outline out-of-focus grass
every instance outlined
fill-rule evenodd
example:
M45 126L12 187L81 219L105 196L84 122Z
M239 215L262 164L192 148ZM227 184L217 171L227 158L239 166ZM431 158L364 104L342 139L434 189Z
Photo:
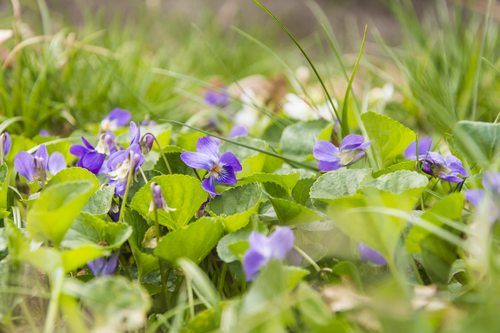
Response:
M57 19L57 15L38 9L35 4L23 4L21 14L14 21L12 10L1 19L0 27L13 29L16 35L3 45L3 66L0 70L0 114L4 117L22 116L24 120L17 129L30 137L42 129L49 129L62 133L89 122L98 120L113 107L121 107L131 110L138 121L148 114L164 118L184 119L200 108L199 99L185 97L193 92L201 94L202 88L199 84L192 86L194 81L161 75L154 72L154 68L162 68L205 81L216 75L222 76L228 83L244 76L255 73L270 74L278 71L277 62L269 53L235 31L213 20L213 13L202 13L198 25L174 16L150 10L144 5L135 5L133 13L93 13L83 5L80 10L83 20L79 25ZM245 30L264 43L276 45L275 34L260 25ZM282 48L283 54L288 52L287 48Z
M498 73L499 62L498 57L499 44L498 31L498 23L491 18L491 10L484 14L469 10L466 4L448 4L444 1L437 0L431 15L424 15L425 19L419 19L408 0L391 0L387 2L402 28L402 43L396 47L388 47L380 34L375 33L378 44L382 46L397 68L401 82L394 81L406 99L403 112L397 117L407 123L411 119L410 126L417 127L426 132L436 131L442 135L450 135L455 123L460 120L494 121L498 118L500 101L498 95L500 84ZM374 73L393 80L395 75L383 76L379 71ZM408 113L414 117L409 118Z

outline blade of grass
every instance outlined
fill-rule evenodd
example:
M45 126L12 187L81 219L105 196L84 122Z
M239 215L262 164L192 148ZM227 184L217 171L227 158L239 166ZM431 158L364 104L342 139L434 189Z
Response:
M224 137L219 135L214 134L204 130L184 123L179 121L171 120L161 120L163 121L180 126L186 127L199 132L219 139L241 147L256 151L274 157L281 159L291 164L294 164L303 168L314 171L318 171L318 169L312 165L295 160L266 150L244 144Z
M342 109L342 118L343 122L342 122L341 126L344 126L342 132L345 133L349 133L348 114L348 107L349 97L352 87L353 82L359 66L364 51L366 40L368 28L366 24L365 27L362 40L361 45L353 70L351 74L345 94Z
M335 106L332 98L329 92L316 67L313 63L309 56L302 47L298 41L285 25L265 6L261 2L257 0L252 0L255 4L271 17L278 25L289 37L303 55L313 71L319 82L326 96L331 107L331 111L329 108L332 118L332 122L335 123L335 116L342 128L343 119L340 119L337 108ZM342 132L341 136L345 134Z

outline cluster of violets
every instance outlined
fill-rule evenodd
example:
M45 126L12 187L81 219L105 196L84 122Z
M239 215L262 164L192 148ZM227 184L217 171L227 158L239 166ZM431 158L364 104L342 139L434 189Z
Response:
M117 196L123 197L131 174L136 173L145 160L145 156L152 148L155 138L152 134L148 133L141 137L139 126L131 120L130 112L120 109L113 109L100 124L101 131L96 146L92 145L85 137L81 138L83 145L72 145L70 152L78 158L76 165L86 169L95 174L104 174L108 179L108 184L113 185ZM217 196L216 185L233 185L237 183L236 172L243 170L240 162L232 152L220 152L221 140L209 136L198 139L195 152L183 152L180 157L185 164L192 168L206 171L202 184L203 189L212 197ZM268 237L253 231L248 238L249 248L243 257L243 268L248 281L254 280L259 271L271 260L284 260L294 247L294 234L290 227L278 227ZM467 174L460 160L452 155L445 157L431 150L432 142L431 138L423 138L411 144L404 152L405 159L420 161L423 172L448 182L462 183ZM331 142L321 140L316 143L313 149L313 156L317 159L319 171L327 172L351 165L366 156L366 150L371 144L360 135L351 134L344 137L338 148ZM46 146L42 144L32 153L21 151L15 156L14 165L16 171L30 182L39 181L41 185L50 177L67 167L63 154L56 152L49 155ZM487 193L491 193L495 201L500 197L500 173L485 173L483 177L483 189L468 190L465 195L471 204L477 206L483 201ZM88 263L88 267L95 276L114 274L118 266L119 251L107 257L100 258ZM205 91L205 103L222 109L230 103L227 89L223 87L217 91ZM358 246L360 259L382 267L388 263L380 253L360 242ZM150 211L162 209L169 211L176 210L168 206L158 184L151 183L152 201L150 207ZM129 124L130 145L125 148L119 146L115 140L114 131ZM5 132L0 135L0 165L12 147L11 137ZM229 134L230 139L248 135L247 128L239 125L232 128ZM140 125L151 125L155 123L147 120ZM495 219L500 218L500 212L496 211Z

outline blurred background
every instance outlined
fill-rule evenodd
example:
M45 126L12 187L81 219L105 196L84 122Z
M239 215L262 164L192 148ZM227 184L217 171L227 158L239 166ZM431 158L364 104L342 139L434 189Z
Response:
M32 120L23 130L35 135L42 128L55 128L59 131L70 132L77 124L77 120L97 121L103 113L117 106L129 109L140 119L146 115L184 119L203 107L202 90L215 79L227 85L254 73L272 77L307 64L302 54L274 20L250 0L1 0L0 5L0 30L13 32L12 37L0 42L0 48L5 68L19 66L19 71L5 72L0 83L0 114L6 117L20 115ZM365 24L368 28L365 54L355 84L355 90L364 84L364 90L381 86L390 79L397 89L406 79L397 67L398 61L410 61L424 88L436 92L432 106L441 105L444 110L454 106L440 91L441 87L427 87L437 83L444 73L456 72L456 85L464 91L465 97L457 97L458 102L468 105L470 87L463 84L463 80L470 81L469 65L481 49L477 36L481 33L488 0L316 0L262 0L263 4L290 30L323 73L333 79L343 74L335 59L332 44L350 72L360 47ZM420 94L417 98L425 104L430 98L410 84L414 81L406 80L405 93ZM493 56L499 50L494 28L493 35L484 52ZM492 19L496 25L500 16L500 3L493 0ZM493 93L484 103L493 105L497 102ZM437 45L444 45L443 54L433 54ZM429 61L436 64L435 72L428 72ZM442 67L443 56L451 59L446 68ZM486 89L496 89L489 80L484 82ZM406 110L398 119L406 119L405 114L416 110ZM33 92L33 87L45 93ZM22 47L14 47L23 41Z

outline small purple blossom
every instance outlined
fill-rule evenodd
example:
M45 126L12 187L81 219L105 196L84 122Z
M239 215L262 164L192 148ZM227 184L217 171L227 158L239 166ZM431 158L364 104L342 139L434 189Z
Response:
M456 156L450 155L444 158L439 154L435 152L429 152L426 156L422 161L422 171L428 174L448 182L461 183L467 175L467 173L464 168L461 162Z
M211 195L213 196L217 195L215 187L215 182L225 185L233 185L237 183L235 172L241 171L242 167L236 156L230 152L226 152L221 155L219 153L219 149L220 141L211 137L201 137L197 143L197 152L183 152L180 157L185 164L196 169L203 169L208 171L207 178L202 183L203 188Z
M118 266L119 252L117 252L108 257L99 258L87 263L87 265L95 277L96 276L106 276L114 274Z
M114 136L111 132L107 133L101 134L97 147L92 146L85 137L81 138L84 145L74 145L70 147L70 152L75 156L79 157L77 164L77 166L84 168L90 171L95 174L100 173L102 167L105 160L106 156L116 151L116 146L114 142Z
M423 137L418 140L418 150L417 147L417 141L414 142L409 145L406 149L403 154L406 159L409 160L417 160L415 159L421 160L425 158L430 151L432 144L432 139L428 137Z
M205 102L209 105L223 108L229 105L230 100L228 95L227 88L223 87L216 90L207 90L206 89L204 98Z
M496 203L500 202L500 172L485 172L482 179L482 184L484 189L478 189L468 190L465 192L466 198L473 206L479 206L485 198L487 193L491 193L493 200L492 206L490 210L491 214L491 217L493 221L500 218L500 206Z
M155 210L175 211L176 209L168 206L161 190L161 186L154 182L151 185L152 200L150 204L149 211L151 212Z
M11 137L10 136L7 132L4 132L0 134L0 164L4 164L4 159L10 150L12 145Z
M321 140L316 143L313 149L313 155L318 161L318 167L320 171L329 171L336 170L354 163L362 158L366 155L366 149L370 144L370 142L364 142L363 136L354 134L350 134L343 139L339 148L327 141Z
M101 128L105 131L109 130L114 131L121 127L126 126L130 122L131 118L131 113L128 111L123 109L115 108L102 120L101 124Z
M45 181L47 178L47 171L52 175L57 174L62 169L66 168L66 163L64 157L61 153L55 152L49 156L46 146L42 144L33 155L25 151L22 151L17 154L14 160L14 167L18 173L30 182L36 180Z
M140 146L137 144L133 144L127 149L118 151L110 155L106 164L107 177L110 179L109 184L115 186L115 194L123 198L127 185L128 177L130 172L136 173L141 165L142 165L145 159L140 150Z
M156 122L152 120L151 119L149 115L146 115L145 117L140 124L142 126L152 126L156 125Z
M39 131L39 135L43 137L49 137L50 135L50 134L47 130L43 129Z
M231 138L244 137L248 136L248 132L246 128L243 126L234 126L230 131L228 137Z
M257 273L272 259L283 260L292 249L294 244L294 235L292 230L288 227L278 227L274 232L267 237L254 231L249 235L249 247L243 258L243 267L247 281L251 281L255 279Z
M362 243L358 243L358 247L361 260L366 261L368 261L376 265L380 266L384 266L388 263L387 262L383 256L377 251L369 247Z

